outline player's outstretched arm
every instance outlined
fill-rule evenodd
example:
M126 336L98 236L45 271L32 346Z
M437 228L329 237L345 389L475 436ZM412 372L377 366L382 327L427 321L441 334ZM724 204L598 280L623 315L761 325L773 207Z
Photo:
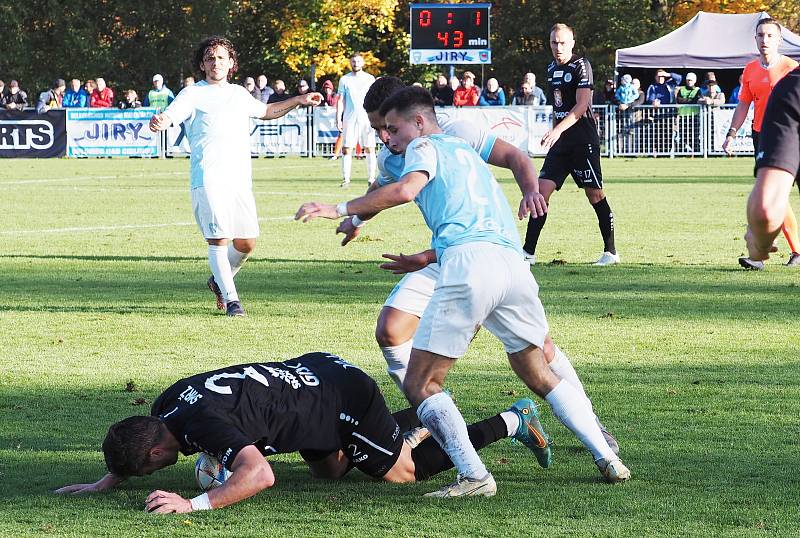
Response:
M381 256L392 261L384 263L379 266L382 269L391 271L394 274L403 274L420 270L432 263L437 263L437 258L435 250L431 249L416 254L406 255L400 253L399 255L387 254Z
M111 473L109 473L94 483L68 485L55 490L54 493L61 494L85 494L105 491L113 488L126 479L117 476Z
M511 170L523 196L519 207L518 216L520 220L526 218L529 214L535 217L543 216L547 211L547 203L544 196L540 194L536 168L527 154L508 142L498 139L495 143L489 156L488 162L493 165Z
M790 172L775 167L762 167L758 169L756 183L749 197L747 208L748 230L745 236L750 258L754 260L766 260L769 256L769 251L773 241L780 231L786 214L788 200L794 177Z
M250 497L272 486L275 481L274 475L270 466L258 449L253 445L249 445L241 450L237 455L231 467L232 475L221 486L191 500L186 499L175 493L159 490L154 491L146 498L146 511L153 513L187 513L197 509L215 509L230 505Z
M375 214L366 214L362 215L355 215L351 217L343 219L338 226L335 233L338 235L340 233L344 234L344 238L342 239L341 246L345 246L360 234L360 230L368 220L375 216ZM374 181L368 188L366 192L368 193L380 187L378 181Z
M298 95L281 102L272 103L266 105L266 110L261 119L265 120L278 119L299 106L316 106L322 103L322 94L315 92L311 92L303 95Z

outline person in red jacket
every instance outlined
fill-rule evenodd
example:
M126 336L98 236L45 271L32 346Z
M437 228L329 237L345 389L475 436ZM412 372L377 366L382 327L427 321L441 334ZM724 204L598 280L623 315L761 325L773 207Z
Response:
M93 91L90 100L90 107L95 108L109 108L113 106L114 97L114 93L106 84L102 77L98 77L96 80L96 87Z
M474 85L475 75L471 72L466 70L462 76L461 85L454 91L453 104L455 106L477 106L480 95L479 89Z

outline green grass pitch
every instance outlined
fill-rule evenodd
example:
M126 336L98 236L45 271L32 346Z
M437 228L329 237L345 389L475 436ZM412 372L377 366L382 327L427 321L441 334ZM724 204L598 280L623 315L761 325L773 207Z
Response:
M543 472L523 446L502 441L481 452L499 485L497 497L436 502L420 496L454 478L452 471L413 486L376 483L355 472L339 482L312 482L297 455L272 457L277 485L252 499L219 511L162 517L142 512L144 497L156 487L195 496L192 457L147 478L133 479L113 493L75 498L56 496L50 490L69 483L94 480L104 473L99 444L109 424L131 414L147 413L154 397L180 376L239 362L282 359L317 350L336 352L375 376L393 409L405 402L384 371L384 362L373 339L375 317L398 277L377 269L381 253L416 252L427 247L430 236L414 204L388 211L367 225L360 240L342 249L331 221L293 222L290 218L304 200L339 201L365 187L364 161L353 163L357 178L347 192L339 188L339 164L319 159L253 159L254 185L263 230L256 252L236 280L248 318L231 320L217 313L205 283L209 273L205 247L189 209L188 160L4 160L0 186L0 493L3 536L545 536L735 536L796 535L800 526L800 343L798 319L800 271L784 268L786 245L762 273L740 271L735 259L744 253L745 200L752 184L751 159L607 160L603 163L609 200L615 213L621 266L592 268L602 248L595 217L583 194L570 181L554 196L534 269L555 340L572 359L602 420L617 436L634 479L620 487L602 484L587 452L544 406L544 425L554 438L554 466ZM456 364L448 381L468 422L494 414L528 392L509 370L500 343L482 330L466 356ZM517 189L506 171L496 171L513 207L518 201Z

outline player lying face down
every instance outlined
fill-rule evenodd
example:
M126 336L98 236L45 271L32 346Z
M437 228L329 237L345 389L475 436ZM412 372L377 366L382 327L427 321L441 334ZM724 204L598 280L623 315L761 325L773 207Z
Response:
M150 416L132 416L111 426L102 446L109 473L95 483L63 486L56 493L85 493L109 490L129 477L147 475L176 463L180 453L187 455L203 451L216 457L232 474L221 486L189 500L169 491L155 490L145 499L146 510L157 513L186 513L194 510L219 508L244 500L275 484L275 476L265 456L298 451L307 463L313 478L340 479L354 466L376 479L398 483L415 482L452 467L452 463L433 438L424 438L425 432L413 429L420 424L413 409L390 414L374 380L358 368L331 354L312 353L282 362L242 364L191 376L174 383L154 401ZM533 447L535 434L544 435L531 400L519 400L512 409L470 426L470 440L477 449L510 435ZM407 439L402 433L415 430Z

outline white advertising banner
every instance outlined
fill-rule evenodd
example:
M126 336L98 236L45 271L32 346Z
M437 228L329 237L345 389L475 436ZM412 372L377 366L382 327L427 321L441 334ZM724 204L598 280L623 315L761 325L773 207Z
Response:
M314 136L314 144L334 144L340 133L336 124L336 107L326 106L321 106L314 109L314 125L315 129Z
M508 106L506 107L436 107L437 117L443 120L448 118L466 121L489 130L494 135L531 155L544 155L548 152L541 147L541 140L544 134L551 128L552 116L552 106Z
M722 145L725 140L735 109L734 105L711 109L710 124L711 139L710 144L709 153L724 153ZM752 154L754 151L752 135L753 107L751 106L747 116L731 145L734 153L747 153Z
M122 110L116 109L107 109L66 109L67 156L75 157L142 156L155 157L159 155L160 136L150 131L148 127L149 121L157 109L147 108Z

